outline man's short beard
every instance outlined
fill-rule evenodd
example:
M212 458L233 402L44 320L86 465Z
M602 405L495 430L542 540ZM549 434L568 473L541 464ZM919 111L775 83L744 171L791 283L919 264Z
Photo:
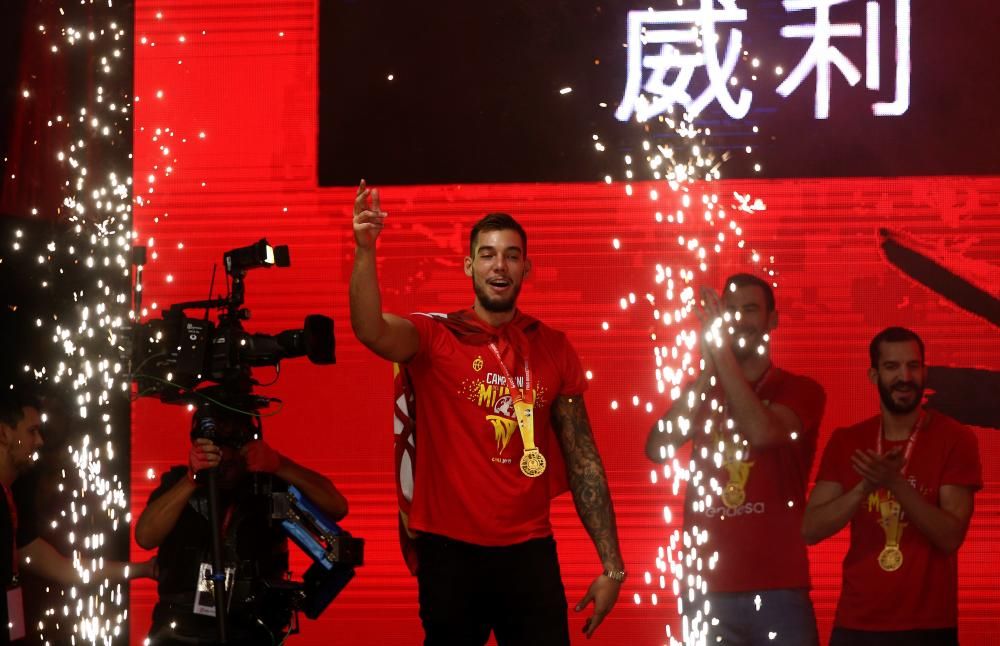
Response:
M494 313L504 313L509 312L514 309L520 290L520 284L515 287L512 294L508 300L499 302L495 300L491 300L484 290L479 287L473 277L473 285L474 293L479 303L486 311Z
M882 403L889 412L896 414L906 414L911 412L917 408L923 401L924 386L916 384L915 382L907 382L915 388L915 396L911 404L900 405L895 402L892 397L893 387L887 387L879 380L878 385L879 395Z

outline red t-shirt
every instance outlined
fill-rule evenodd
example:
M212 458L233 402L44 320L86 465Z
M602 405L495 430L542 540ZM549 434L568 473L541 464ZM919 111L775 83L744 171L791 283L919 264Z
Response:
M946 554L934 548L914 525L904 526L899 545L904 560L898 570L887 572L878 565L878 556L886 546L886 535L880 523L879 503L891 497L887 491L879 490L868 497L851 520L850 546L843 563L842 587L834 625L850 629L884 631L947 628L957 627L957 553ZM928 411L928 417L914 442L905 474L928 502L938 505L940 487L944 485L965 486L977 491L982 485L982 472L976 436L970 429L939 413ZM817 480L839 483L846 491L856 486L862 478L852 468L850 459L856 450L876 449L881 425L877 416L853 426L835 430L824 452ZM898 446L905 448L907 441L883 442L883 452Z
M581 395L588 387L578 356L564 334L519 313L513 322L524 335L512 340L507 328L489 328L467 311L459 314L480 327L482 333L464 335L437 315L414 314L407 317L417 328L420 340L419 350L407 365L416 401L416 444L412 502L408 527L479 545L502 546L551 535L549 514L550 498L565 490L565 468L551 419L553 401L560 396ZM524 475L519 467L524 448L504 372L488 345L487 339L496 339L507 369L520 388L525 382L524 355L526 351L535 395L534 414L534 442L549 464L544 475L532 479ZM526 343L527 350L514 347Z
M825 405L825 394L821 386L811 379L773 367L756 386L758 397L766 404L780 404L792 410L801 422L801 430L794 440L762 449L750 448L743 461L751 465L745 486L745 502L733 508L726 507L719 496L713 496L712 504L702 512L693 511L692 504L701 499L692 483L687 488L685 526L689 528L695 525L708 530L708 554L716 550L719 557L714 569L703 572L711 592L740 592L792 588L808 588L810 584L807 551L801 533L806 490L815 453L818 429ZM725 467L717 469L711 461L720 439L695 429L692 457L698 462L707 482L714 477L723 487L731 478ZM707 450L708 460L700 458L703 446Z

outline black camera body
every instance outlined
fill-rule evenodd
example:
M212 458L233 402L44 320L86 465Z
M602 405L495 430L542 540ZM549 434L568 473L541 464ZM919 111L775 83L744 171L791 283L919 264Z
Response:
M265 240L223 253L228 290L226 297L173 304L161 313L162 317L133 325L129 348L122 348L130 364L131 379L136 382L139 396L155 396L165 403L197 405L199 411L192 420L191 439L206 438L217 444L237 448L262 434L260 411L276 400L254 394L253 367L271 367L278 371L282 359L306 356L313 364L335 364L334 320L318 314L308 315L301 329L286 330L275 335L247 332L242 323L251 317L244 305L246 273L252 269L290 266L288 246L272 247ZM260 503L260 514L281 525L287 535L317 561L301 582L267 580L257 577L247 582L247 602L254 602L259 613L273 617L277 626L284 615L302 610L311 618L317 617L353 577L355 567L363 563L363 539L354 538L327 519L302 495L272 494L270 477L254 477L253 497ZM213 533L213 571L223 572L222 543L216 469L207 469L208 499ZM133 299L136 313L141 312L142 267L145 262L145 247L135 247L136 283ZM219 638L225 642L227 620L222 585L215 589ZM241 421L236 429L222 418L234 416ZM201 319L187 315L193 309L204 309ZM217 321L209 320L209 310L217 310Z
M225 273L231 281L229 294L223 298L177 303L162 311L162 318L136 324L133 329L131 354L132 378L137 384L139 396L156 396L168 403L199 402L199 388L204 384L217 393L233 397L248 396L256 383L252 376L252 367L277 367L282 359L306 356L313 364L335 364L335 338L332 318L316 314L308 315L301 329L286 330L275 335L247 332L242 323L249 318L249 311L242 307L245 294L244 277L250 269L290 265L288 247L272 247L263 239L254 244L224 252ZM200 318L189 316L187 310L204 309L206 314ZM141 283L137 282L136 309L140 311ZM207 313L212 309L218 310L217 322L210 320Z

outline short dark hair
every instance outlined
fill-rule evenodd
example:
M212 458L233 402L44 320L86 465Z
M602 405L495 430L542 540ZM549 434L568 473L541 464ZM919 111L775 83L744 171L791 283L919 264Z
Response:
M886 328L877 334L872 340L869 347L870 363L871 368L877 368L880 355L880 345L883 343L895 343L912 341L918 345L920 351L921 363L924 363L925 355L925 348L924 343L920 337L916 333L909 329L897 326Z
M757 276L746 273L738 273L728 277L725 282L723 298L732 285L738 288L749 286L754 286L758 287L763 291L768 311L771 312L775 311L776 303L774 293L771 286L768 282Z
M17 426L24 418L24 408L34 408L40 412L42 407L40 398L33 392L22 387L0 389L0 423L13 428Z
M527 235L524 229L510 214L497 212L487 214L473 225L470 235L470 256L475 254L476 242L480 233L485 232L507 230L512 230L518 233L521 238L523 247L522 252L527 257Z

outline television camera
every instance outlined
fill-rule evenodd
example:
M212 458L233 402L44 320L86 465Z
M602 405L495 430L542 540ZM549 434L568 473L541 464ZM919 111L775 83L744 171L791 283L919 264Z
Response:
M211 414L220 407L252 416L256 433L261 432L261 410L277 400L255 394L254 387L260 385L253 377L252 368L272 366L278 372L281 360L305 356L314 364L324 365L336 363L333 319L316 313L306 316L303 328L286 330L274 335L246 332L243 323L251 317L245 306L245 277L251 269L290 266L288 246L272 247L264 238L253 244L224 252L223 257L228 296L173 304L161 312L161 318L138 323L138 315L142 310L142 269L146 259L146 247L133 247L136 280L133 302L137 320L132 329L129 357L131 379L137 384L138 396L154 396L169 404L192 404L200 409L200 421L191 435L215 440L216 426ZM354 568L363 564L363 539L355 538L329 519L298 491L270 494L270 486L263 486L262 499L273 523L280 524L285 533L314 561L301 583L288 582L275 588L275 582L260 580L254 594L273 600L276 595L292 614L300 610L314 620L354 576ZM207 470L210 521L212 525L212 573L207 574L216 613L219 643L227 643L227 608L216 469ZM205 309L203 318L188 316L188 310ZM217 322L208 318L211 309L217 310ZM241 444L254 438L237 438Z
M257 243L225 252L223 257L226 275L230 280L229 296L212 299L177 303L162 311L162 318L134 325L132 354L132 374L141 396L156 396L167 403L196 403L205 399L200 394L213 394L244 408L249 403L254 410L268 404L252 396L252 387L257 384L251 374L253 367L272 366L277 370L282 359L306 356L312 363L323 365L335 363L335 341L332 318L316 314L307 315L303 328L283 331L275 335L246 332L242 323L250 318L250 311L244 307L246 273L252 269L290 266L288 246L273 247L262 238ZM145 247L136 247L134 264L138 265L134 310L141 311L141 268L145 261ZM203 318L188 317L187 310L205 309ZM218 310L218 323L208 319L210 309ZM214 385L199 389L206 382Z

